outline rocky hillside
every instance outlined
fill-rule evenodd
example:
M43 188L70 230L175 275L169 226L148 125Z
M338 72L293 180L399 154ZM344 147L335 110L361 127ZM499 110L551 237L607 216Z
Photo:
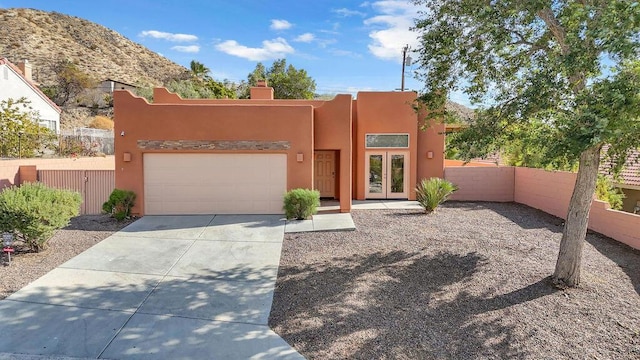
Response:
M5 57L15 63L26 58L32 63L34 70L33 79L43 84L49 84L53 78L50 64L60 60L69 60L78 64L79 68L98 80L111 79L133 84L140 82L152 85L161 85L166 80L182 74L185 68L105 27L80 18L53 12L19 8L21 9L0 9L0 57Z
M475 117L474 110L463 105L452 101L447 101L445 108L448 111L450 111L458 115L459 118L465 123L469 123Z

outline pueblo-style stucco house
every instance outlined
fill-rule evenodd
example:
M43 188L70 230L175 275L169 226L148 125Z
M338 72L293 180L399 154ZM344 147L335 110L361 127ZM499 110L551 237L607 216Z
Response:
M340 212L350 212L352 199L415 199L414 189L418 179L444 175L444 125L438 125L425 131L419 130L419 116L412 107L417 95L413 92L360 92L354 100L351 95L337 95L333 100L273 100L273 89L263 82L251 89L251 100L185 100L163 88L155 88L153 104L126 91L114 91L115 120L116 188L135 191L137 198L133 212L138 215L223 213L266 214L282 214L283 194L293 188L314 188L319 190L322 197L339 199Z

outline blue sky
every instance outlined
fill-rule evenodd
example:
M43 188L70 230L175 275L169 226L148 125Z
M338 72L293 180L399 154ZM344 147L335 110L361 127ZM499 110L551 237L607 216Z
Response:
M58 12L84 18L110 28L184 66L194 59L203 63L212 70L212 76L218 80L227 79L234 81L245 79L259 61L268 66L275 59L286 58L288 63L306 70L316 80L318 93L351 93L361 90L392 90L400 88L401 80L402 46L418 47L417 35L409 30L419 10L408 0L385 0L381 1L321 0L314 1L294 0L263 1L255 0L186 0L182 1L162 0L111 0L107 1L67 0L0 0L0 8L24 7ZM416 66L407 66L406 89L421 90L424 86L411 75ZM454 94L452 100L467 104L465 99Z

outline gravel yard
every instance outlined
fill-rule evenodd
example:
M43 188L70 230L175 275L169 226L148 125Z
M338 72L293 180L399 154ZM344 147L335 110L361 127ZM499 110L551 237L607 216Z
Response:
M7 257L4 253L0 262L0 299L3 299L33 281L37 279L64 262L99 242L132 222L134 220L119 222L107 215L83 215L72 219L70 225L63 229L57 231L49 242L49 246L46 250L39 253L26 252L18 246L16 250L16 254L12 255L12 263L8 264Z
M415 211L381 210L355 210L352 214L359 231L290 234L285 237L270 322L272 328L308 359L490 359L516 358L525 359L640 359L640 252L598 234L589 233L584 251L581 288L559 290L550 285L548 277L553 271L562 231L562 220L525 206L511 203L463 203L449 202L428 216Z

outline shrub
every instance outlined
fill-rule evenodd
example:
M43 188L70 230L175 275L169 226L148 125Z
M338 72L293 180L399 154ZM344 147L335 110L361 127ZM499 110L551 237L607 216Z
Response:
M608 202L611 208L617 210L622 210L623 206L623 200L625 197L624 193L618 188L614 186L608 178L602 175L598 175L595 192L597 199L603 201Z
M433 177L429 179L422 179L418 186L415 188L417 200L424 209L427 214L435 210L438 206L446 201L450 195L458 189L456 185L446 180L439 178Z
M317 212L317 208L320 204L320 193L316 190L304 189L298 188L300 189L294 189L286 193L284 197L284 204L283 209L288 220L294 218L299 220L306 219Z
M108 201L103 204L102 208L105 213L109 214L119 221L121 221L130 216L131 210L134 204L136 196L134 192L126 190L118 189L114 189L110 195Z
M101 116L99 115L94 117L89 126L91 128L107 130L113 130L114 126L114 121L106 116Z
M50 188L40 183L26 183L19 187L13 187L6 189L0 193L0 232L8 232L13 233L17 240L21 241L33 251L37 252L44 249L48 240L52 236L54 231L67 225L72 217L77 216L82 199L80 194L72 191Z

